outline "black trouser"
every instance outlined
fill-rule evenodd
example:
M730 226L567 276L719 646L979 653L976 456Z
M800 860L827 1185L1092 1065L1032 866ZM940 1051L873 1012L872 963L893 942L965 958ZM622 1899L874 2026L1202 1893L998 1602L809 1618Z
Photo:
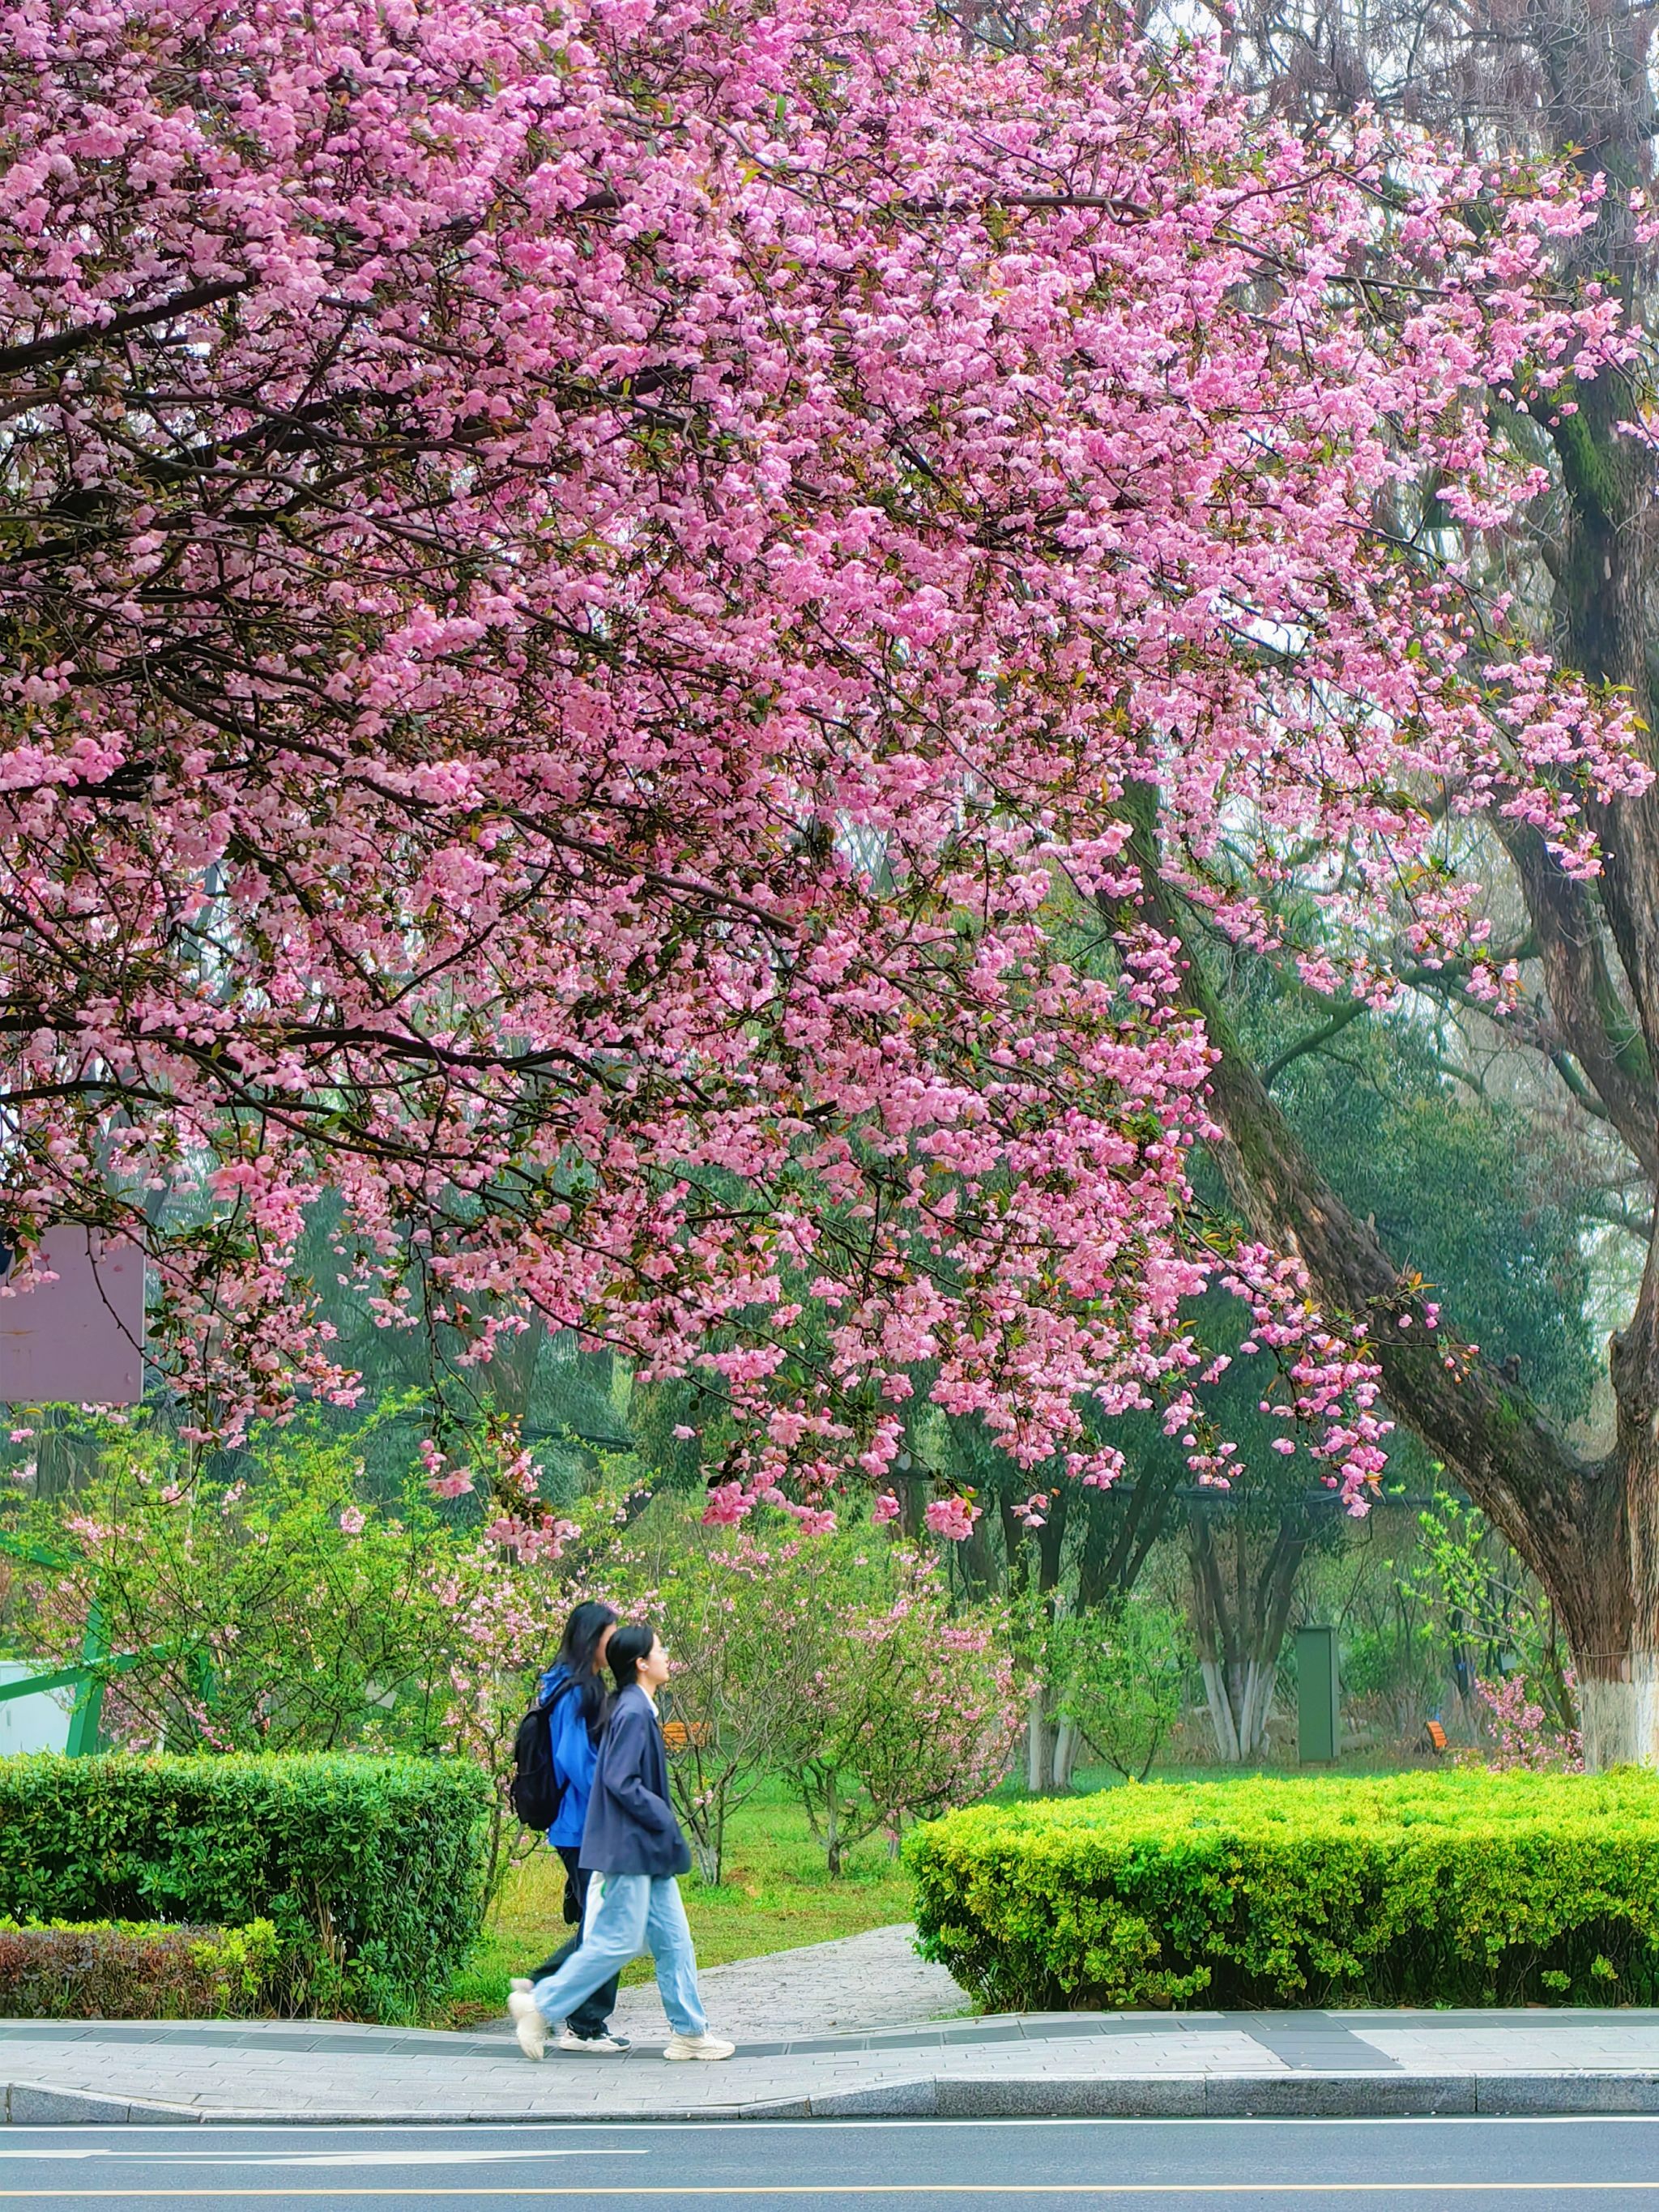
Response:
M567 1875L567 1917L574 1904L576 1930L556 1953L533 1970L530 1978L536 1984L550 1976L580 1948L581 1921L585 1912L589 1873L579 1866L579 1853L575 1847L556 1846ZM584 2039L593 2039L605 2033L609 2016L617 2001L620 1976L612 1978L574 2008L567 2020L568 2029Z

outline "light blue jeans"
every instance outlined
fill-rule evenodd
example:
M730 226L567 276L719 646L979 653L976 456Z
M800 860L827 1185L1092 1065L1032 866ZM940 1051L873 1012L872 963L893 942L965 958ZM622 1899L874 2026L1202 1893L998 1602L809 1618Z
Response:
M677 1878L596 1872L591 1877L580 1948L557 1971L536 1984L532 1999L550 2025L566 2019L581 2002L647 1948L653 1960L659 1992L671 2027L678 2033L697 2038L706 2033L706 2021L698 1994L694 1947Z

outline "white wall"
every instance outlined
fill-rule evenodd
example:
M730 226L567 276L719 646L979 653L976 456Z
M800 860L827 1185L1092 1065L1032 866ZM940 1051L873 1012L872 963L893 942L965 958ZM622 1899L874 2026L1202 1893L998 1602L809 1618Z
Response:
M75 1693L72 1689L54 1692L0 1702L0 1756L41 1751L63 1752L66 1749ZM44 1670L28 1661L0 1662L0 1686L18 1680Z

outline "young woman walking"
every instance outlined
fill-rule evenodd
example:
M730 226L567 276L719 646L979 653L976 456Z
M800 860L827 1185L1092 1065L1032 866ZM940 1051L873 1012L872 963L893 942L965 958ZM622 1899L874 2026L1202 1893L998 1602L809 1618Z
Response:
M580 1856L590 1883L580 1948L531 1990L514 1990L508 2002L520 2048L533 2060L544 2056L550 2024L567 2017L591 1992L609 1984L643 1950L649 1949L672 2031L663 2055L669 2060L720 2060L732 2057L734 2045L709 2034L700 2000L693 1944L676 1877L690 1867L690 1856L670 1802L666 1759L653 1696L670 1674L669 1657L650 1626L629 1625L611 1634L607 1654L617 1691L599 1747Z
M601 1671L619 1617L610 1606L592 1600L578 1605L568 1618L556 1658L538 1683L538 1701L550 1711L550 1754L563 1796L547 1839L564 1865L567 1881L566 1919L576 1923L576 1932L530 1976L513 1980L510 1991L520 1995L550 1977L578 1949L590 1875L580 1864L580 1848L589 1804L609 1693ZM631 2047L626 2039L611 2033L608 2023L617 1995L617 1977L614 1974L568 2012L557 2047L589 2056L623 2055Z

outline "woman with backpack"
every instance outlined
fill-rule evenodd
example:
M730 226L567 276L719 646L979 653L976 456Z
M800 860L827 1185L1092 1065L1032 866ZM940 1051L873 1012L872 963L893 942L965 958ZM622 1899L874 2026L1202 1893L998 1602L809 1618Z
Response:
M654 1698L672 1671L668 1656L649 1624L630 1624L616 1631L607 1648L617 1690L599 1753L580 1860L592 1877L580 1944L549 1978L509 1996L508 2008L520 2049L532 2060L542 2058L550 2028L600 1987L616 1988L615 1976L644 1949L650 1950L671 2033L663 2054L667 2060L724 2060L733 2056L733 2043L709 2033L699 1995L693 1942L676 1877L689 1869L691 1859L672 1807L665 1747Z
M593 1784L599 1741L609 1702L601 1670L619 1617L610 1606L591 1600L577 1606L568 1618L556 1661L538 1681L536 1712L546 1714L546 1757L551 1771L538 1779L539 1788L556 1796L556 1808L546 1837L564 1866L567 1880L565 1917L576 1929L564 1945L527 1978L515 1978L509 1986L513 1993L526 1992L550 1975L578 1949L590 1875L578 1859ZM622 2055L630 2047L627 2039L609 2032L608 2021L617 1996L618 1977L614 1974L571 2010L557 2040L560 2050L591 2055Z

